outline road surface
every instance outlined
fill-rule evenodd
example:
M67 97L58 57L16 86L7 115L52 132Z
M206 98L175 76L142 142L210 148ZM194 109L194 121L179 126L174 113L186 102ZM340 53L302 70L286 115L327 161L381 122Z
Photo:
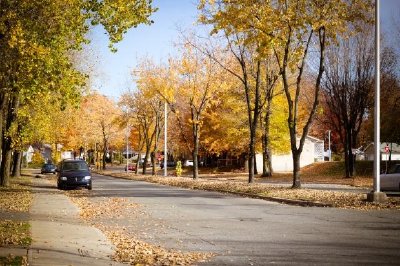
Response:
M197 251L212 252L218 254L209 261L200 265L264 265L275 264L318 265L322 264L343 265L400 265L400 211L392 210L368 211L330 208L292 206L256 199L252 199L212 192L191 190L148 183L95 175L93 182L93 191L87 194L94 200L99 197L120 197L140 205L144 213L134 220L121 220L128 224L142 240L169 248L187 251Z

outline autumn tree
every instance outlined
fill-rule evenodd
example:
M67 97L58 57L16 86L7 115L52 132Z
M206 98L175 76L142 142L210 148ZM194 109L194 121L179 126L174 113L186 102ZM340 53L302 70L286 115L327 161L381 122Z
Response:
M0 69L0 110L2 139L1 186L9 186L9 172L13 147L13 137L18 129L16 125L17 121L19 108L25 101L35 97L41 97L41 93L54 92L61 99L67 100L79 96L81 87L84 80L82 74L75 70L68 57L68 51L80 48L81 44L86 42L85 36L89 28L89 20L93 25L102 24L110 36L110 45L121 40L125 32L130 28L142 23L152 23L149 19L150 14L155 11L151 6L151 1L144 0L102 1L76 1L70 2L48 1L0 1L0 55L2 62Z
M398 73L398 57L393 47L385 47L382 51L381 76L381 104L384 108L381 109L381 139L386 142L391 143L400 143L400 85Z
M247 123L249 136L247 156L248 157L249 183L253 182L256 171L255 163L255 159L257 140L257 133L263 108L266 102L273 99L272 97L277 75L272 72L268 60L261 58L256 55L256 51L259 47L256 45L247 44L245 40L251 34L235 31L233 27L227 26L224 28L219 26L219 18L216 14L223 14L221 10L213 12L212 8L207 9L205 5L199 5L205 15L200 19L204 23L210 23L215 25L215 31L222 30L222 36L220 36L226 46L225 54L218 52L210 46L206 47L195 45L195 47L214 61L223 69L229 73L240 82L243 92L246 105ZM268 139L264 139L264 143L268 143ZM267 99L267 95L271 95L271 98Z
M367 111L372 103L372 99L371 94L373 90L374 60L374 43L371 39L366 37L371 35L372 29L368 27L365 31L349 38L341 39L336 47L332 47L327 51L325 79L322 86L324 91L324 99L329 109L329 111L335 118L328 121L329 125L333 129L339 134L341 143L343 144L345 157L345 177L353 177L355 157L353 153L361 127L366 118Z
M337 35L345 31L347 22L366 18L366 12L371 6L370 1L347 1L343 0L327 1L313 1L309 0L293 1L272 1L247 0L239 2L223 1L201 1L203 2L218 3L207 10L211 11L211 19L207 20L214 25L214 31L225 30L231 33L239 33L245 37L242 43L252 43L257 46L257 52L260 58L271 53L275 56L288 104L288 123L293 161L293 188L301 187L300 176L300 156L302 152L305 140L312 122L318 105L320 88L324 67L325 48L330 40L334 40ZM308 117L303 127L299 128L298 121L299 101L303 85L302 80L308 61L310 48L318 51L315 55L318 61L315 71L314 94L310 103Z
M86 147L90 142L94 146L97 142L101 143L100 147L102 148L102 168L106 170L106 157L108 152L110 152L110 146L112 142L119 139L123 139L123 134L119 129L117 122L117 118L121 116L121 112L115 102L103 95L94 92L84 97L81 104L80 111L80 123L79 121L80 128L78 131L79 140L78 147Z
M175 98L179 103L176 106L174 112L181 130L184 131L185 124L190 125L190 131L191 139L184 139L188 147L192 154L193 160L193 178L198 179L198 159L201 136L201 131L204 118L203 116L206 110L215 99L215 95L218 91L223 90L225 85L223 79L224 75L221 74L221 68L210 58L188 44L183 45L181 58L177 61L178 79ZM183 116L188 113L188 117Z
M398 63L396 47L384 40L384 45L381 51L381 129L381 141L388 143L400 143L400 127L399 129L400 121L400 85L398 73ZM364 136L366 142L374 142L374 121L373 116L369 115L374 113L374 106L371 105L366 116L368 120L366 121ZM391 160L391 150L389 159Z

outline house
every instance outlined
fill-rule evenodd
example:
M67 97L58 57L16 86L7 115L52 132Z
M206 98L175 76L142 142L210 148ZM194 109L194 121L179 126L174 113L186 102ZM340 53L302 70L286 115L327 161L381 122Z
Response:
M28 163L32 162L32 158L34 153L34 148L30 145L27 150L23 152L23 156L26 158L26 162Z
M52 160L52 146L49 144L43 144L40 150L41 150L41 153L46 163L47 162L51 162Z
M300 167L306 166L318 161L324 161L324 141L311 136L307 136L304 143L303 151L300 157ZM272 168L274 172L288 172L293 171L293 163L292 154L290 151L288 154L276 155L272 154L271 163L272 161ZM256 154L257 172L262 172L263 163L262 158L262 154Z
M392 143L382 142L380 146L381 160L386 161L390 160L389 159L390 154L391 156L391 160L400 160L400 145L395 143ZM374 154L375 148L374 143L369 143L364 150L364 160L374 160ZM388 147L389 151L391 151L392 152L387 152L386 153L387 149L386 147Z

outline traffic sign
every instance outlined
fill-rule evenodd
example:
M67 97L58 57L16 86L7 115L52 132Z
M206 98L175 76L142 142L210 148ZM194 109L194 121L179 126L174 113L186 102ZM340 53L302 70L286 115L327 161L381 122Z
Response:
M389 153L390 151L389 146L385 146L385 153Z

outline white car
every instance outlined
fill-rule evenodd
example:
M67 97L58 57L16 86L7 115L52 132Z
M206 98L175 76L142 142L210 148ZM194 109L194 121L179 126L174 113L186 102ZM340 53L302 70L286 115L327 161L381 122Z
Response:
M185 160L184 165L185 167L192 166L194 165L193 160Z
M389 173L381 174L380 176L381 190L384 191L400 191L400 164L397 164L392 166L388 172Z

